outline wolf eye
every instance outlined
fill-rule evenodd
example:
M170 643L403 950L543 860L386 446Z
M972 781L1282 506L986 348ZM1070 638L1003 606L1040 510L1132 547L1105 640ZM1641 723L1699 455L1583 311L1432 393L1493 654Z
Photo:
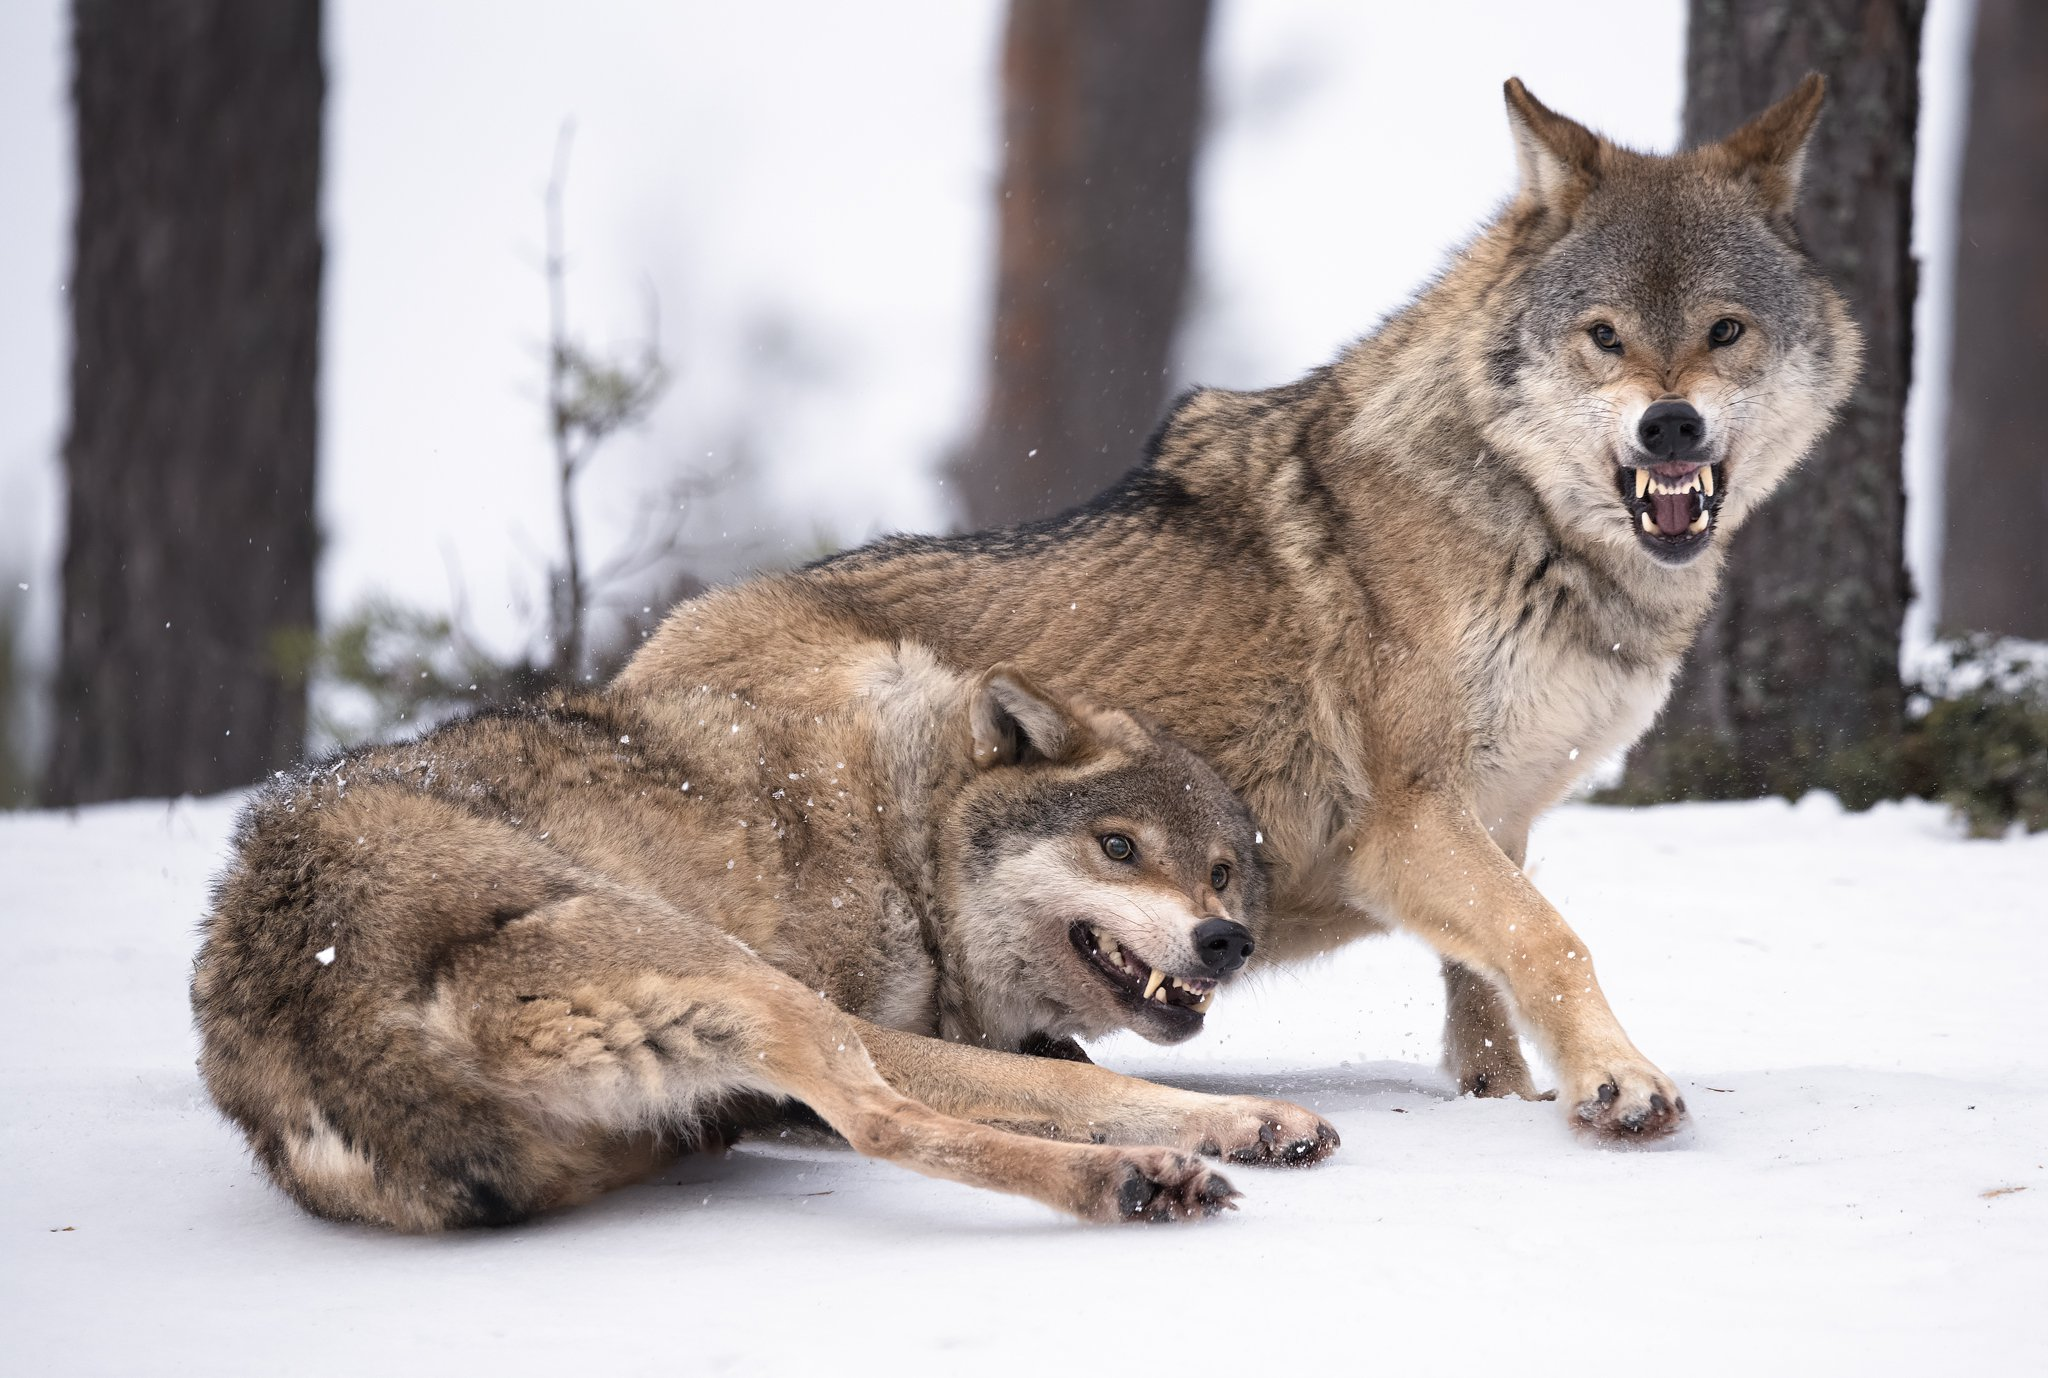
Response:
M1715 347L1722 347L1732 344L1742 335L1744 328L1742 323L1732 318L1722 318L1714 323L1709 332L1710 344Z
M1117 861L1128 861L1134 856L1135 848L1131 840L1124 835L1112 833L1101 837L1101 846L1106 855Z
M1610 323L1600 322L1591 327L1588 332L1594 343L1604 351L1617 354L1623 352L1618 334Z
M1217 863L1212 868L1210 875L1210 884L1213 890L1221 892L1227 888L1232 870L1227 864Z

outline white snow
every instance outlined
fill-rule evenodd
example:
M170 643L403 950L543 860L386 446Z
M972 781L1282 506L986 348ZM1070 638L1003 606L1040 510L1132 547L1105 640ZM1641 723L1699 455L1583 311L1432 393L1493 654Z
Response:
M1922 803L1851 815L1820 798L1629 811L1566 807L1537 829L1532 869L1598 955L1602 979L1638 1043L1679 1078L1697 1124L1663 1151L1601 1151L1573 1141L1554 1106L1451 1099L1433 1064L1441 1006L1432 959L1407 939L1370 943L1219 999L1209 1034L1175 1051L1120 1039L1096 1051L1115 1066L1199 1087L1286 1094L1328 1114L1346 1139L1336 1159L1308 1173L1233 1171L1244 1209L1201 1228L1101 1230L1068 1224L1032 1204L924 1179L841 1151L754 1148L684 1163L661 1181L510 1231L411 1240L310 1220L260 1179L197 1083L184 991L195 928L235 805L226 799L0 817L0 1000L10 1032L0 1064L0 1345L8 1372L277 1374L443 1371L493 1373L1101 1373L1160 1365L1204 1373L1475 1372L1502 1361L1534 1373L1640 1366L1675 1373L2022 1373L2048 1368L2048 1062L2039 974L2048 966L2048 837L1967 843Z

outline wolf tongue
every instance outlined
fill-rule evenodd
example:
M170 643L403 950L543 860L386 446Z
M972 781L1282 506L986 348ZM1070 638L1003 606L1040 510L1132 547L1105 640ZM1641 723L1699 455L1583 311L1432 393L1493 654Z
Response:
M1693 518L1692 505L1693 495L1690 491L1672 494L1652 492L1648 495L1652 506L1653 516L1660 533L1667 536L1674 536L1685 532Z

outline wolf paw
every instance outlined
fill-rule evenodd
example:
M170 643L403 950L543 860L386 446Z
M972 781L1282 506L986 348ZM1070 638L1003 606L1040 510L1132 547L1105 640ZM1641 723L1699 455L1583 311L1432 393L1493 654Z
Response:
M1517 1069L1467 1070L1457 1074L1459 1093L1480 1098L1502 1098L1511 1097L1527 1100L1556 1100L1556 1091L1538 1092L1526 1068Z
M1242 1165L1275 1166L1305 1166L1329 1157L1342 1143L1336 1129L1311 1111L1284 1101L1248 1096L1224 1098L1223 1107L1200 1116L1191 1127L1194 1151Z
M1644 1065L1632 1068L1614 1068L1573 1079L1578 1091L1566 1098L1569 1121L1578 1131L1618 1140L1642 1140L1662 1137L1675 1131L1686 1118L1685 1102L1668 1079L1654 1068Z
M1533 1079L1515 1038L1505 1033L1491 1039L1453 1027L1447 1030L1443 1070L1456 1080L1461 1095L1539 1099Z
M1112 1175L1110 1187L1111 1219L1128 1222L1163 1223L1203 1219L1234 1208L1239 1194L1226 1179L1196 1158L1165 1150L1136 1150L1123 1153L1120 1170Z

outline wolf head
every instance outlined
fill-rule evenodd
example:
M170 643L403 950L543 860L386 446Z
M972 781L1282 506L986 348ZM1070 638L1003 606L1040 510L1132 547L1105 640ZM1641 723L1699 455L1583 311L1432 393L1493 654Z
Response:
M1624 150L1544 106L1514 79L1505 88L1521 177L1517 194L1491 236L1496 277L1484 298L1483 387L1490 395L1484 443L1523 473L1562 527L1583 539L1631 549L1666 567L1687 564L1733 530L1785 476L1822 432L1854 382L1861 343L1845 306L1800 245L1792 218L1807 142L1823 104L1824 82L1811 74L1793 93L1723 141L1662 158Z
M949 947L974 990L979 1015L992 1036L1097 1036L1125 1026L1158 1043L1177 1043L1200 1031L1217 987L1233 979L1254 950L1265 915L1266 879L1256 857L1256 835L1247 809L1200 756L1127 713L1097 711L1047 695L1009 666L983 674L970 692L967 737L976 770L940 817L938 877Z

